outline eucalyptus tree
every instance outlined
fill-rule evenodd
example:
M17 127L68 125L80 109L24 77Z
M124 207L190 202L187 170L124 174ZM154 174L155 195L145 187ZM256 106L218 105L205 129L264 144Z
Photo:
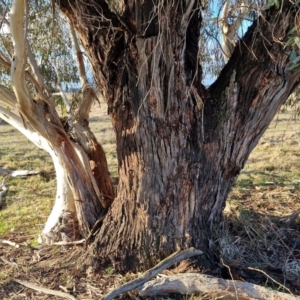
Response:
M33 132L29 137L37 136L37 140L52 156L62 183L60 195L69 201L65 209L74 220L79 222L80 234L89 241L94 240L88 251L88 257L96 262L112 261L116 269L140 269L148 267L174 251L192 246L205 251L198 261L205 267L215 267L218 260L216 242L226 198L246 160L278 110L298 85L299 77L298 4L293 2L269 0L268 7L258 3L237 14L233 4L192 0L171 1L165 0L80 1L56 0L57 6L65 15L75 30L91 64L96 82L108 106L108 111L116 133L119 182L115 197L109 183L109 176L106 169L105 159L98 148L86 147L81 138L84 134L80 126L85 126L94 92L89 88L76 113L70 115L68 123L73 131L62 125L46 87L40 79L38 68L32 62L29 44L26 40L28 21L22 26L23 15L28 16L24 1L14 1L11 12L12 35L14 42L14 55L12 61L12 81L13 93L2 87L1 98L18 108L21 118L7 114L9 121L15 120L24 133ZM207 60L211 59L211 44L203 42L212 31L216 37L223 36L224 45L229 42L237 46L213 49L219 57L226 55L225 64L214 83L207 87L201 82L207 75ZM251 24L242 38L237 31L242 22L235 20L240 16L246 17L254 11ZM210 7L220 12L221 20L212 26L206 17ZM57 218L43 235L49 237L57 227ZM28 81L36 87L36 97L31 95L25 85ZM96 179L90 165L99 166L99 175ZM102 180L109 185L108 191L98 183ZM26 71L27 61L31 69ZM88 153L91 148L95 156Z
M12 1L8 21L7 14L9 6L2 4L3 18L3 31L0 58L2 68L8 68L12 71L9 77L8 72L2 72L1 98L0 117L23 133L28 139L51 155L56 172L57 190L55 204L42 233L38 239L43 243L51 243L60 239L76 238L79 234L76 229L79 225L82 236L88 235L90 229L105 210L114 197L114 189L110 180L104 151L89 128L88 121L90 108L97 96L92 86L88 82L82 53L75 33L59 14L53 14L53 7L50 1L30 2L27 6L25 1ZM81 87L79 102L73 103L67 96L63 87L68 81L72 85L76 84L76 63L72 57L76 57ZM56 97L52 97L54 92L59 95L67 116L61 119L57 112ZM84 202L80 199L90 199Z

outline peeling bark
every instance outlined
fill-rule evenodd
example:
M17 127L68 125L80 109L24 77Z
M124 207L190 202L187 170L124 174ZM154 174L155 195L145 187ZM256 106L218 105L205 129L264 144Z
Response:
M61 238L60 234L65 234L69 238L74 238L80 233L83 237L87 237L94 225L105 212L107 202L98 186L89 165L89 160L84 152L71 141L62 125L59 117L55 109L53 99L49 96L27 40L27 30L25 21L25 30L23 26L23 16L27 21L26 1L13 1L10 16L10 21L14 50L14 55L11 67L12 84L14 96L5 87L0 87L1 100L5 103L11 103L19 110L20 118L0 106L0 116L18 129L32 141L51 155L55 166L57 178L57 192L56 201L52 212L45 226L43 233L39 239L43 242L51 243ZM37 98L33 99L29 93L26 84L27 78L37 86ZM25 66L28 59L33 75L25 76ZM93 154L94 149L91 144L84 145L86 149L90 147ZM78 136L82 133L84 127L79 125L80 130ZM70 227L77 229L70 233ZM107 167L104 161L103 166Z

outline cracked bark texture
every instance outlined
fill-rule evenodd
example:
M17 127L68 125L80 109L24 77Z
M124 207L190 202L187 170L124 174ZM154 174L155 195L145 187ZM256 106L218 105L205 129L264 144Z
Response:
M207 89L201 84L202 77L198 49L199 30L202 21L198 1L140 1L128 0L120 1L118 7L107 1L67 1L61 0L57 3L73 24L91 61L97 82L108 104L108 109L116 133L119 170L119 183L116 198L108 212L89 252L96 261L111 261L117 270L147 269L174 251L192 246L204 251L204 255L199 258L200 265L207 267L216 267L219 254L214 242L218 239L218 230L227 196L246 160L279 108L298 84L300 68L288 71L290 48L284 49L280 41L287 40L286 33L295 26L296 9L288 1L284 2L281 13L272 8L268 11L251 26L242 41L240 41L216 82Z

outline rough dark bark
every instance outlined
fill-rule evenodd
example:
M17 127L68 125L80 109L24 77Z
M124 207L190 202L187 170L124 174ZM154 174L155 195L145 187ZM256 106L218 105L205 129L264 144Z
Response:
M218 252L214 245L218 235L218 229L226 199L231 187L252 150L278 110L298 83L300 68L288 71L290 49L283 49L283 45L275 41L274 37L279 40L286 39L286 34L294 25L296 11L289 2L283 5L281 13L271 9L250 28L244 39L238 46L216 82L207 90L201 83L201 64L198 60L198 43L201 20L198 1L181 1L175 2L146 0L141 2L132 0L124 1L124 7L110 8L105 1L96 1L89 4L77 1L72 3L60 0L58 4L74 25L91 60L98 84L108 104L110 114L117 136L117 148L120 179L116 198L107 215L92 247L93 254L98 258L111 260L117 269L143 269L151 266L174 251L192 246L205 251L201 264L207 267L215 266L218 259Z

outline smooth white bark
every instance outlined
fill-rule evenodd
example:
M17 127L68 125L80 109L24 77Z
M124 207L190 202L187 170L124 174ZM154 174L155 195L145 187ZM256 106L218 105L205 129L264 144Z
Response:
M69 213L75 213L75 207L73 195L64 169L61 165L59 159L56 154L53 150L49 152L53 161L56 174L56 179L57 185L56 196L54 205L45 225L42 233L43 234L39 236L38 243L50 244L57 241L57 237L51 233L60 223L60 219L64 212Z
M0 86L0 101L1 101L6 104L10 106L11 108L15 108L17 103L15 95L7 88L5 86L1 85Z
M226 0L223 7L220 19L220 26L222 39L221 44L225 61L228 61L232 53L236 43L235 41L235 37L239 28L244 20L245 17L250 11L253 3L247 4L251 1L247 1L241 0L239 14L232 24L229 24L228 19L230 15L230 0Z
M76 235L79 231L84 236L88 236L92 227L97 220L103 208L100 203L103 199L90 168L88 157L80 147L72 143L62 125L51 97L47 91L40 72L27 40L27 2L23 0L13 0L10 13L10 24L14 50L14 54L11 65L11 78L13 93L0 85L0 101L16 108L20 112L20 117L0 105L0 117L16 128L37 146L45 150L51 155L56 173L57 185L57 190L55 204L39 239L43 243L51 243L60 239L59 235L65 234L69 237L73 237L72 232ZM87 84L83 88L83 97L89 101L81 101L79 108L83 107L83 111L79 116L88 117L90 104L95 100L93 88L86 88ZM34 100L27 87L26 74L29 80L35 85L37 93ZM86 77L83 64L80 74L82 80ZM29 61L32 74L25 71L25 67ZM6 60L0 57L0 64L9 66ZM84 131L83 125L77 133L79 137ZM70 224L80 225L74 230ZM79 118L75 120L80 127ZM75 121L74 116L69 116ZM79 59L79 63L84 61Z
M20 118L14 114L10 111L0 106L0 118L1 118L18 130L25 136L33 143L40 148L48 152L51 156L54 166L56 174L56 180L57 184L56 197L54 205L43 230L43 234L39 236L39 243L51 243L56 240L52 238L51 232L59 223L59 219L64 212L75 213L75 207L73 195L66 176L66 173L57 155L55 150L50 146L48 141L39 134L33 130L29 127L25 128Z

